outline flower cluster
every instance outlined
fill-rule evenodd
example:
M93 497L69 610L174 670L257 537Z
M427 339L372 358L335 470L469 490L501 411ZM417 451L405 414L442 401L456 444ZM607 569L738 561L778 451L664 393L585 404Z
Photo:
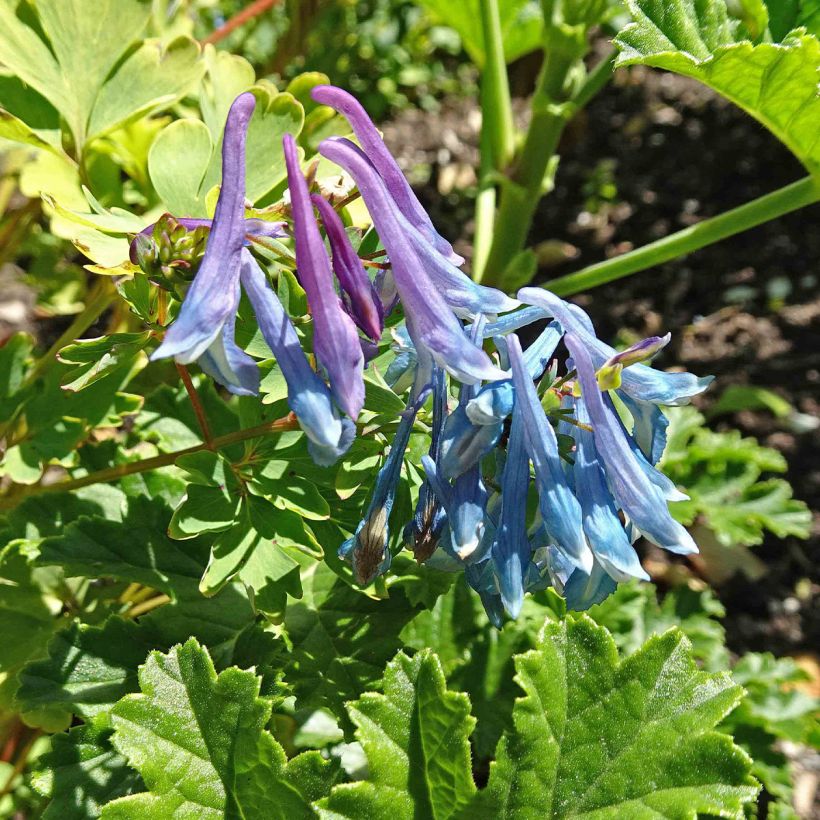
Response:
M365 111L353 97L337 87L318 86L312 91L315 101L333 108L347 119L356 141L333 137L322 142L318 152L353 178L384 248L389 263L371 280L331 202L310 192L292 136L283 138L292 219L287 223L245 218L245 133L255 105L253 94L240 94L230 110L224 134L222 186L213 220L172 219L146 229L132 244L132 259L166 277L183 275L187 289L180 311L152 358L173 357L180 363L194 362L234 394L256 395L260 384L257 365L234 341L234 323L242 287L255 311L259 327L288 384L288 398L317 464L330 465L349 449L365 399L363 373L378 350L389 319L395 357L384 375L395 391L410 396L359 526L340 549L360 584L370 584L392 562L389 523L410 436L420 412L431 402L431 441L415 513L401 537L418 560L444 570L463 571L495 624L519 613L525 593L552 585L565 594L569 607L581 610L606 597L620 580L647 577L632 545L639 534L673 553L696 552L691 536L671 516L666 502L683 497L656 467L665 446L667 420L660 406L685 403L710 383L686 373L665 373L646 365L670 339L655 336L618 353L598 338L587 314L541 288L523 288L515 299L474 282L459 268L464 261L435 229ZM294 239L297 277L306 294L313 322L313 368L283 307L250 248L262 237ZM208 232L206 249L193 279L184 276L201 235L187 242L177 228ZM516 331L541 327L537 337L524 351ZM176 270L164 244L180 246L183 271ZM555 350L565 347L566 373L559 377Z

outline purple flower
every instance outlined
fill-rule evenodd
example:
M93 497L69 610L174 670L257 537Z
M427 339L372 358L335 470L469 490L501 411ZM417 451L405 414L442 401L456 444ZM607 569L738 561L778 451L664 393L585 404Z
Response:
M333 269L341 287L349 301L349 313L356 323L372 340L377 341L381 338L384 319L384 313L381 301L350 241L340 217L329 203L322 196L314 195L310 198L318 210L331 248Z
M306 292L314 320L313 347L317 359L327 371L332 392L339 406L353 419L357 418L364 404L363 355L354 323L344 310L334 287L332 269L314 215L306 181L299 167L296 145L292 135L285 134L283 141L293 217L297 270L302 285Z
M256 314L261 333L274 354L288 386L288 402L308 439L308 446L314 460L323 467L331 464L350 447L355 436L355 427L350 419L341 418L333 404L330 393L325 383L311 367L301 346L295 330L281 303L271 289L264 273L248 250L242 250L241 281Z
M333 139L324 141L319 148L322 154L345 169L355 178L389 256L397 289L406 314L407 327L415 346L427 349L438 364L462 382L469 383L503 377L503 372L493 365L486 353L467 339L459 321L429 277L424 262L400 221L397 208L377 171L359 148L346 140Z
M337 87L326 85L314 87L311 92L313 99L318 103L332 107L348 120L364 152L386 184L400 212L433 246L437 251L456 265L462 264L465 259L455 254L450 243L439 235L383 141L377 129L362 106L352 95Z
M225 127L222 152L223 170L223 181L206 250L199 269L188 291L176 321L169 328L162 343L152 355L152 360L172 356L183 365L194 362L216 341L221 338L225 325L235 314L237 304L241 254L245 240L244 207L245 185L245 143L248 123L255 107L255 98L250 92L237 97L231 107Z

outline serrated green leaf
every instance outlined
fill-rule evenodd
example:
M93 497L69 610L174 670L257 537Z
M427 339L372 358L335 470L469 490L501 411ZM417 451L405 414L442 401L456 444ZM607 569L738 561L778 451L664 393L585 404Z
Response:
M38 758L32 777L32 782L36 790L51 799L43 815L43 820L88 820L99 817L104 803L144 788L140 777L128 767L125 758L113 749L110 743L110 731L86 725L52 736L50 749Z
M16 675L24 664L45 654L49 639L59 624L55 617L61 603L50 596L38 581L36 571L31 568L19 548L19 543L12 542L0 551L0 634L10 637L0 644L0 710L11 711L17 687Z
M374 686L382 677L385 663L400 649L399 633L415 612L400 589L386 600L374 601L352 588L334 573L326 564L311 561L302 574L303 600L289 603L285 618L285 629L293 646L291 663L286 674L286 682L294 691L300 708L321 707L331 709L339 719L349 721L343 701L356 697ZM332 548L319 529L317 535L320 542Z
M573 817L601 818L644 817L696 818L698 813L741 818L744 803L753 799L759 789L749 774L750 760L728 737L710 730L738 703L743 691L726 674L712 675L697 670L686 639L675 629L651 640L640 650L619 664L615 643L605 630L584 617L546 625L537 649L516 658L517 681L526 694L515 703L513 714L514 729L503 737L486 789L478 794L464 817L514 817L518 818Z
M684 524L691 524L699 515L724 547L761 544L766 529L779 537L790 535L804 538L808 536L810 525L810 513L803 502L793 499L791 488L785 481L778 479L759 481L762 472L784 472L787 466L784 456L774 449L763 447L753 438L741 438L739 431L713 432L703 426L703 417L692 408L683 407L668 409L670 420L668 444L661 465L664 472L678 485L684 488L691 499L670 504L671 513Z
M464 694L447 691L443 670L437 657L428 649L410 658L401 652L388 666L383 683L384 694L366 693L357 701L348 705L350 715L357 728L356 735L368 756L369 782L363 785L355 784L335 790L319 805L328 812L325 816L334 816L338 798L342 812L358 804L358 816L387 816L389 811L396 818L428 817L440 820L454 817L469 802L475 791L472 775L469 736L476 721L470 716L470 701Z
M55 635L48 646L48 658L28 664L19 676L20 683L17 699L23 713L45 708L62 712L68 720L74 713L89 721L99 715L105 724L105 714L122 696L135 689L137 668L153 647L146 635L135 623L114 617L109 619L102 627L83 626L75 623Z
M270 704L259 697L259 680L253 673L232 668L217 675L208 653L193 639L163 655L154 651L140 671L141 694L129 695L117 704L111 714L115 731L111 742L141 774L148 791L118 799L106 805L101 816L107 820L163 820L171 815L203 818L254 817L288 820L314 815L298 788L288 780L285 753L265 728L270 715Z
M620 51L615 65L644 64L690 76L709 86L748 112L776 135L803 163L811 173L820 173L820 95L818 91L818 67L820 63L820 44L815 37L798 31L788 34L781 42L753 44L748 41L738 41L723 0L626 0L634 21L621 31L615 41Z
M797 743L807 743L811 731L816 727L820 710L820 700L794 686L808 680L809 676L790 658L776 658L769 653L748 653L741 658L732 670L732 677L747 691L740 705L725 721L728 730L752 726L761 728L776 738L788 740Z

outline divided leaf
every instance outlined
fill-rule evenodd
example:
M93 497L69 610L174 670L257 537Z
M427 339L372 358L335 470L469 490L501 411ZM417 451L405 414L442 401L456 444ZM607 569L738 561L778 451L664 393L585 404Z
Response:
M781 42L756 44L736 39L735 27L729 18L725 0L626 0L634 20L621 31L614 41L620 50L616 66L644 64L690 76L709 86L748 112L776 135L803 163L811 173L820 173L820 95L818 91L818 69L820 65L820 41L798 29L786 35Z
M502 738L486 789L478 794L463 817L561 818L566 817L613 818L658 816L695 819L699 812L724 817L743 817L743 803L754 799L759 787L749 775L750 761L731 739L711 729L739 702L743 692L726 673L714 675L697 670L687 641L677 629L651 639L638 652L619 663L616 647L608 632L585 617L545 625L538 648L516 658L517 681L526 694L516 702L513 713L514 729Z
M36 5L37 21L18 13L16 0L0 0L0 61L55 106L65 118L79 152L87 142L133 119L171 105L199 81L204 70L197 43L187 38L178 38L163 50L157 42L147 41L129 53L132 44L139 41L149 19L150 8L137 0L98 0L91 4L83 0L39 0Z
M467 695L447 691L443 670L437 657L428 649L410 658L401 653L388 665L384 680L384 694L368 693L347 707L357 728L356 734L367 756L370 776L368 782L338 786L320 806L325 816L356 818L366 816L408 818L421 816L442 820L453 817L466 806L475 791L472 775L469 736L476 722L470 715L470 703Z
M330 708L341 720L348 720L344 705L345 700L357 697L377 684L384 672L384 665L401 646L399 635L404 626L417 613L400 589L392 592L387 600L375 601L349 586L324 563L311 561L309 567L303 571L302 582L304 593L302 600L290 603L285 614L285 628L293 648L285 679L296 695L298 707Z
M254 817L287 820L315 816L311 807L289 773L284 751L265 728L270 716L270 704L259 696L259 679L252 672L231 668L217 675L208 653L193 638L164 655L154 651L139 671L141 693L127 696L113 708L113 745L142 776L148 791L117 799L105 806L101 816L107 820L163 820L174 815L203 818ZM333 764L327 763L317 771L330 772Z

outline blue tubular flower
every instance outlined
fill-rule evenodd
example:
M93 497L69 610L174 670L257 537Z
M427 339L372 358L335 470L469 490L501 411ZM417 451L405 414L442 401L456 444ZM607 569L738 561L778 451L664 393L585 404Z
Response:
M574 565L586 573L592 569L593 557L583 533L581 507L572 492L562 466L555 432L547 419L525 365L519 341L515 333L506 337L516 394L516 406L521 409L527 449L534 466L543 521L551 540Z
M493 365L486 353L467 339L458 320L438 290L433 285L414 244L408 237L397 216L398 211L381 178L361 150L347 140L331 139L320 144L320 152L327 158L347 170L355 179L389 256L396 285L406 314L408 331L417 348L423 346L429 351L438 364L463 383L474 383L483 379L491 380L503 377L503 372Z
M512 411L514 400L514 390L511 378L486 385L466 406L466 415L475 424L492 424L504 420ZM540 378L547 366L563 334L559 325L553 321L524 352L524 359L528 372L533 380Z
M562 593L566 600L567 608L574 611L583 611L604 600L615 591L617 584L600 563L596 562L589 573L576 569L570 573L563 587Z
M581 504L584 530L595 558L615 581L625 581L632 577L650 580L641 566L636 553L619 517L606 482L606 478L596 450L593 433L579 425L573 431L576 445L574 456L573 474L575 493ZM575 419L581 425L589 426L591 422L584 401L575 401Z
M329 466L348 450L355 436L355 426L350 419L341 418L334 406L328 388L311 367L300 344L295 330L286 312L268 284L264 273L248 250L242 250L241 282L255 311L261 333L274 354L288 386L288 402L307 437L309 451L318 465Z
M503 433L503 420L490 424L478 425L469 420L465 405L459 405L447 419L442 436L441 457L438 465L443 478L447 480L453 479L470 469L494 448Z
M520 410L514 410L502 480L500 523L491 548L498 578L500 594L505 608L512 618L516 618L520 612L524 596L524 581L530 561L531 550L527 534L526 518L527 496L530 478L530 462L526 451L523 420Z
M481 477L480 469L478 464L456 478L452 486L440 476L434 460L425 455L422 459L428 482L445 511L449 537L449 546L454 556L463 561L474 557L484 534L484 514L487 495Z
M224 132L222 154L223 181L206 250L199 269L188 291L176 321L169 328L162 343L152 355L152 360L172 356L180 363L187 364L197 360L220 337L227 321L235 315L241 254L245 240L244 208L245 186L245 143L248 124L255 106L253 94L245 93L237 97L230 109Z
M419 405L416 397L412 397L401 418L388 454L376 478L373 494L364 517L357 527L354 535L345 541L339 549L339 557L351 563L356 581L363 586L369 585L378 575L382 574L389 568L392 557L389 548L389 519L401 474L402 463Z
M350 124L365 153L387 185L391 195L401 213L433 246L438 252L458 266L465 260L456 254L448 241L439 235L383 141L376 127L362 106L352 95L337 87L326 85L314 87L311 92L312 98L318 103L329 106L343 115Z
M420 487L418 500L413 518L405 528L403 535L404 541L413 552L416 559L421 562L427 560L437 548L442 531L446 523L447 517L441 502L437 498L429 480L425 480ZM428 454L434 460L440 457L441 435L447 411L447 385L444 370L436 366L431 367L430 378L433 398L431 440ZM425 377L417 372L414 393L421 395Z
M259 370L254 359L235 344L235 315L239 300L239 281L235 288L235 298L233 310L225 322L219 335L197 361L202 371L224 386L234 395L258 396L260 380Z
M379 297L351 243L340 217L329 203L322 196L314 195L310 198L318 210L331 248L333 269L342 289L349 300L350 315L365 334L376 342L381 338L384 318L382 305Z
M668 418L657 405L632 399L628 394L620 392L619 396L632 416L634 424L632 434L636 443L651 465L657 464L660 460L665 449L669 422Z
M605 402L596 380L593 361L582 339L573 333L568 333L564 339L574 360L582 390L582 398L591 420L596 450L603 463L610 488L617 503L632 523L652 542L673 552L685 554L697 552L697 548L688 532L670 516L663 491L652 482L638 460L627 435L612 407Z
M301 284L305 290L314 320L313 347L317 359L327 371L332 392L338 405L353 419L357 418L364 404L363 355L355 325L344 310L335 290L330 262L315 219L306 181L299 167L296 145L292 135L285 134L283 143L293 218L297 269Z
M621 390L635 400L661 405L679 405L688 403L692 396L699 394L708 387L714 377L697 377L688 373L667 373L642 364L635 364L624 368L621 374ZM574 333L588 352L593 367L596 371L618 354L612 347L597 339L588 316L578 307L565 302L558 297L543 289L528 287L519 291L518 296L522 302L542 308L545 315L554 317L568 333Z

